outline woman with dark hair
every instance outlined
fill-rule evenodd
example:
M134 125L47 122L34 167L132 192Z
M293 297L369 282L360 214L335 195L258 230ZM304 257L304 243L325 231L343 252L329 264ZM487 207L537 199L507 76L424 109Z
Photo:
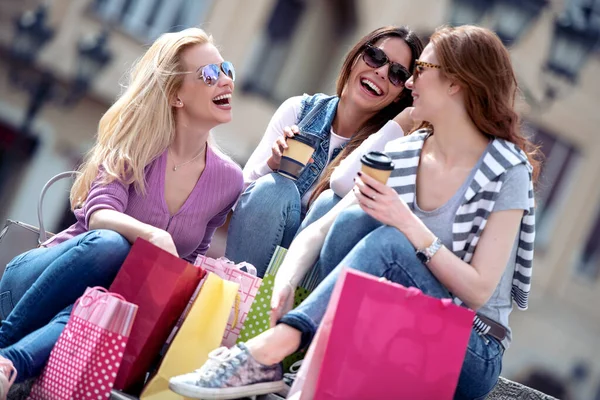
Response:
M247 261L256 266L260 277L263 275L277 246L288 248L306 214L310 202L329 187L329 179L334 168L349 154L369 137L383 150L383 146L389 141L404 135L398 124L408 115L398 115L412 104L412 97L404 84L414 70L414 62L420 55L423 45L415 33L404 27L382 27L364 36L350 51L346 57L337 81L337 94L332 96L323 94L297 96L286 100L274 114L260 143L249 159L244 169L244 177L247 188L241 197L235 209L228 232L226 256L236 262ZM311 160L295 182L274 172L278 170L282 153L287 146L286 139L297 134L315 136L320 142ZM397 122L389 122L396 117Z
M293 242L276 278L272 316L277 325L245 343L240 343L232 348L215 350L206 364L199 371L171 379L171 389L194 398L233 398L282 387L281 361L287 356L309 345L323 317L335 284L343 268L353 268L410 287L416 287L429 296L452 299L456 302L477 311L456 392L455 399L483 399L496 384L502 367L502 357L512 338L508 320L513 300L520 309L527 309L530 288L534 234L534 210L533 187L538 168L531 145L519 130L519 118L514 109L517 84L508 52L494 32L475 26L437 29L416 64L415 73L406 83L414 99L413 119L430 122L434 129L418 130L387 145L385 149L396 165L387 186L364 174L358 174L352 191L326 215L300 232ZM290 312L290 295L303 275L319 257L318 267L327 276L300 306ZM326 221L333 221L324 241L314 241L328 225ZM343 209L343 205L354 200L359 204Z

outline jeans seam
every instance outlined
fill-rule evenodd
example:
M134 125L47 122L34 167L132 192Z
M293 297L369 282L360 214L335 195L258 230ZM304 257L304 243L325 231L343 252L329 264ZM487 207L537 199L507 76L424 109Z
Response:
M277 239L275 243L271 246L271 249L269 253L269 260L271 260L278 246L277 242L278 243L282 243L281 242L283 238L283 233L287 224L288 218L287 220L287 215L286 217L279 226L277 233ZM268 265L267 268L268 270Z
M493 356L488 358L482 356L473 350L472 350L470 346L467 346L467 351L472 355L476 357L481 360L486 362L495 360L499 355L500 357L501 352L500 348L498 348L498 352ZM489 349L489 343L484 346Z

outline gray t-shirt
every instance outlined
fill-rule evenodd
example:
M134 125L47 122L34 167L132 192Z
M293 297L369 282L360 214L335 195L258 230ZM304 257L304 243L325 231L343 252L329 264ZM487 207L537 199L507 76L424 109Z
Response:
M437 209L425 212L418 207L418 199L415 197L414 212L424 223L442 242L447 248L452 249L452 228L458 209L462 203L466 191L470 185L476 172L482 164L486 150L469 176L449 201ZM503 342L504 347L508 348L512 337L508 322L512 307L511 289L518 247L518 233L517 233L508 263L499 283L490 299L478 312L506 327L508 331L507 337ZM528 192L529 188L529 173L525 164L520 164L508 170L503 184L494 206L493 212L513 209L528 210L529 206Z

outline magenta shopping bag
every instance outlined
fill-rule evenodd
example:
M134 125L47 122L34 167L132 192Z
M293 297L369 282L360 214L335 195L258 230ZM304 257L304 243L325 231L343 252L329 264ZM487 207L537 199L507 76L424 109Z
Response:
M472 327L474 312L453 304L449 298L441 300L422 294L418 289L405 287L355 270L347 269L340 276L321 325L290 393L290 398L323 400L343 399L347 400L372 398L383 399L439 400L452 399L457 385Z
M119 369L138 307L125 301L122 296L107 292L102 288L88 288L75 305L71 317L52 351L48 362L42 374L31 390L28 400L53 400L108 399Z

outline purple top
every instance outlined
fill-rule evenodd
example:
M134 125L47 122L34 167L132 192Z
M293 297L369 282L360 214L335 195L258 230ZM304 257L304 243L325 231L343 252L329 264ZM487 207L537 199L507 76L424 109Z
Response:
M145 168L146 196L137 193L133 185L126 185L116 180L106 185L100 184L99 179L93 182L86 203L74 212L77 222L67 229L59 233L47 241L43 245L50 248L89 230L88 221L93 212L102 209L110 209L124 213L142 222L167 231L171 234L180 257L193 263L198 254L204 255L208 249L215 230L225 223L227 215L237 200L243 189L243 181L242 170L238 165L216 153L208 145L206 156L206 166L196 185L183 205L174 215L170 215L164 196L167 150Z

